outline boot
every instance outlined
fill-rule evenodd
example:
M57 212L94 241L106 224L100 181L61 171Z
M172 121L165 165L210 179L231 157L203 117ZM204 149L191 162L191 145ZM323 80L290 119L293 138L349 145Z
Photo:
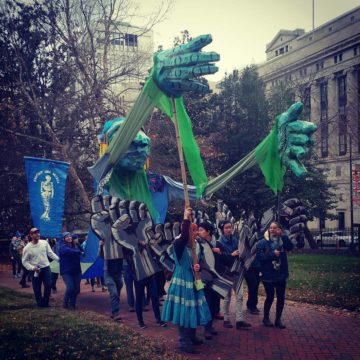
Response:
M284 329L287 327L282 323L281 318L277 318L275 321L275 327L282 329Z

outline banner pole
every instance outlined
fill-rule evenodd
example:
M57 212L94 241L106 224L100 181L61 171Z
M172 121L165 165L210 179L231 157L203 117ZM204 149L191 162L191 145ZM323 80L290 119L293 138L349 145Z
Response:
M190 207L190 203L188 190L186 172L182 147L181 140L179 132L178 121L175 101L173 97L171 97L172 107L176 136L177 147L179 156L181 172L182 179L184 190L184 194L185 206L186 208ZM191 250L192 254L193 264L198 264L198 258L196 252L196 244L193 238L192 239L192 234L189 234L191 241L192 241L191 246ZM203 288L204 286L200 278L199 272L194 271L195 285L198 290ZM190 227L190 232L192 231Z

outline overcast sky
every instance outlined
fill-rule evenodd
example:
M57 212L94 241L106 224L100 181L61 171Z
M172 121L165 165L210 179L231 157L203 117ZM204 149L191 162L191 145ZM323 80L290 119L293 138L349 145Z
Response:
M173 40L183 30L188 30L193 37L208 33L213 36L213 42L206 49L218 52L222 58L218 64L220 70L217 74L209 76L208 80L220 80L225 73L252 63L260 63L266 60L265 52L266 44L270 42L280 29L292 30L296 28L303 28L306 32L312 30L312 0L174 0L172 8L168 13L166 20L154 27L155 50L158 45L163 45L164 49L172 47ZM315 27L319 26L328 21L360 5L359 0L315 0ZM146 12L159 6L163 0L138 0L141 10Z

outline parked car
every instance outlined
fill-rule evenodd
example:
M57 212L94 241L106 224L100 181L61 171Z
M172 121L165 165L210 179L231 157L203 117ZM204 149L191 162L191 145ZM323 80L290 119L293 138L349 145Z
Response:
M334 247L338 246L343 247L347 247L351 245L351 235L349 232L343 231L330 231L326 232L323 232L322 235L320 234L314 237L318 246L327 247L325 246ZM358 236L354 234L354 243L358 243Z

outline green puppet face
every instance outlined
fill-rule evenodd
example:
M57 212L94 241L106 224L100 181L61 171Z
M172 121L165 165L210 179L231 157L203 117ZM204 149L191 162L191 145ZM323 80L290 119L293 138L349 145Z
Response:
M139 170L143 168L150 154L150 140L148 136L141 130L137 134L134 140L133 140L125 154L121 157L115 166L115 169L124 169L130 171L135 171ZM110 144L116 131L119 129L124 121L124 118L115 118L117 119L110 120L105 123L102 134L99 137L102 142L106 137L109 144Z

